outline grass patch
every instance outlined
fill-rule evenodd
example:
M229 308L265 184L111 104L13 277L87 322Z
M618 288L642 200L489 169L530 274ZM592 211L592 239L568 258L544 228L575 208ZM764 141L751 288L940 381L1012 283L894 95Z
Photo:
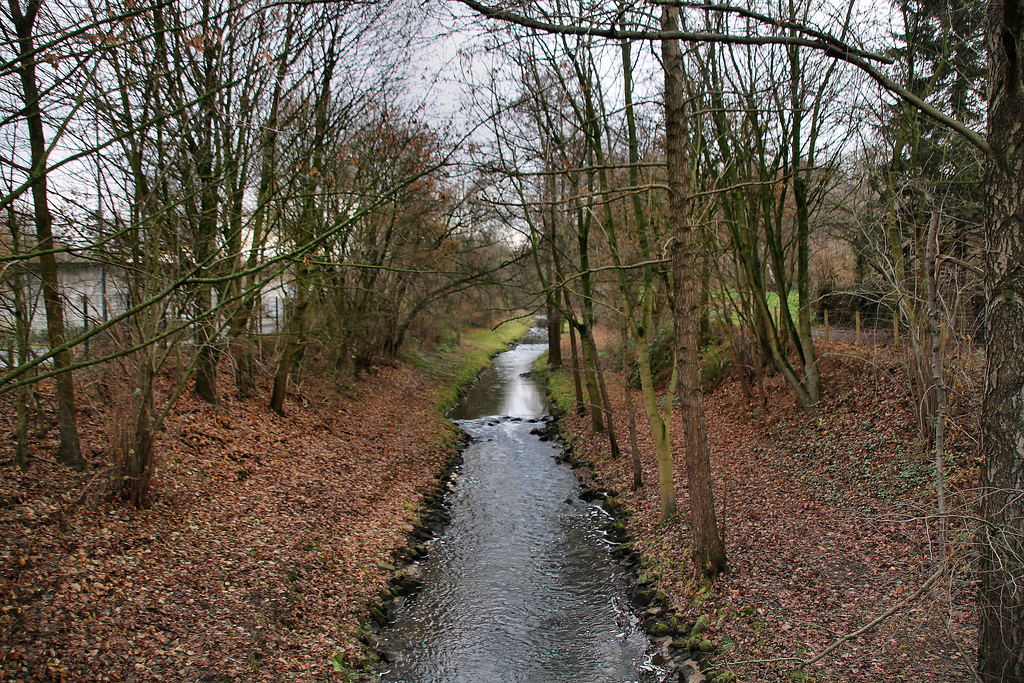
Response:
M451 344L432 352L420 350L405 359L414 365L431 370L437 376L437 387L433 401L439 413L444 414L456 404L465 388L472 383L494 355L507 349L509 344L523 337L532 325L532 320L520 318L501 323L495 329L487 328L473 329L463 334L459 344Z
M575 390L571 371L565 366L554 370L548 367L548 355L546 351L538 359L534 366L534 372L538 379L547 386L551 400L557 410L564 414L573 410L575 406Z
M714 292L712 296L712 314L717 321L722 324L724 316L723 312L731 309L729 302L723 298L720 292ZM793 320L797 319L799 308L799 294L794 288L788 292L786 304ZM765 295L767 305L774 319L778 322L778 318L780 297L776 291L768 291ZM737 325L741 322L737 314L732 311L731 320L732 324ZM737 295L734 291L731 296L736 297Z

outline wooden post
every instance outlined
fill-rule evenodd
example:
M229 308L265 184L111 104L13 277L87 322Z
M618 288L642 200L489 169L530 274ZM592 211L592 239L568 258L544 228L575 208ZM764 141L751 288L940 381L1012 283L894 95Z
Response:
M830 337L829 311L827 308L826 308L824 310L825 344L829 343Z
M861 315L859 310L855 312L856 330L856 342L859 346L861 343Z
M84 292L82 295L82 324L83 332L87 332L89 328L88 303L88 297ZM85 358L89 358L90 348L90 339L88 336L85 341Z

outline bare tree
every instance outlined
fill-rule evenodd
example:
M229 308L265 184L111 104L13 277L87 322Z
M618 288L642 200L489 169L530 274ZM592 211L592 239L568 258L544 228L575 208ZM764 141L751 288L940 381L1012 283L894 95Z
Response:
M703 398L700 379L699 342L700 301L698 243L691 221L689 204L692 187L691 167L686 143L688 123L684 64L678 41L668 38L662 40L662 61L665 78L666 158L669 192L669 219L674 227L672 251L676 360L680 381L679 391L686 448L687 481L690 494L691 551L696 575L713 580L727 568L724 541L718 528L715 510ZM669 34L679 28L678 8L664 7L661 21L661 29Z
M1019 683L1024 680L1024 459L1024 264L1024 85L1020 46L1024 43L1024 4L1017 0L993 0L988 4L987 33L990 76L987 135L990 150L985 169L986 299L986 379L982 407L982 524L979 530L982 629L979 653L979 671L985 683Z
M9 20L16 39L10 43L16 47L16 70L20 76L24 106L22 113L26 121L31 149L28 185L31 189L40 273L43 289L49 346L54 350L53 364L60 374L56 375L58 422L60 441L58 455L61 461L76 469L81 469L85 466L78 435L74 386L69 368L72 364L71 350L66 347L64 309L57 270L52 216L48 191L48 161L49 151L43 120L43 101L37 73L40 54L36 46L37 21L43 5L42 0L9 0Z

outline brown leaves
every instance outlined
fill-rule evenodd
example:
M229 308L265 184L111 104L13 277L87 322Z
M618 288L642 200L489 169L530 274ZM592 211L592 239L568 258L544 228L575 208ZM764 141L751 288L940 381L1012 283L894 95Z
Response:
M382 368L355 389L359 401L343 401L313 378L303 381L305 409L295 405L284 419L265 409L265 396L246 402L227 397L221 410L184 396L158 440L159 472L152 508L139 511L110 505L94 494L89 505L75 506L71 502L90 477L104 482L102 466L78 476L55 463L36 460L24 476L5 457L0 478L0 673L6 679L98 681L258 680L279 681L321 680L337 675L328 659L336 653L350 657L358 651L355 630L368 602L386 583L378 564L403 542L422 492L429 489L446 453L435 447L444 428L428 400L437 381L418 370L399 366ZM102 427L84 437L86 443L101 443ZM13 411L5 404L0 419L9 420ZM33 444L37 454L48 446Z
M822 651L839 636L853 632L916 590L929 576L934 529L922 515L930 510L933 498L926 456L921 456L908 388L899 360L886 352L834 341L822 366L827 395L814 414L800 411L781 377L769 378L770 414L758 416L734 380L726 380L705 398L717 505L725 527L730 572L711 587L691 584L686 486L678 415L673 422L676 484L680 514L667 525L658 525L657 475L647 423L638 422L646 486L631 493L630 459L607 460L605 435L591 435L584 419L566 415L562 426L579 437L574 448L595 464L589 475L601 484L621 492L632 514L629 524L660 588L694 619L701 614L717 615L711 634L720 648L715 665L748 681L879 681L898 675L903 681L973 681L958 646L971 653L977 633L973 596L962 577L953 576L917 602L868 633L848 643L820 664L797 673L794 661ZM971 441L965 434L950 459L955 479L970 486ZM621 382L612 382L617 415L624 420Z

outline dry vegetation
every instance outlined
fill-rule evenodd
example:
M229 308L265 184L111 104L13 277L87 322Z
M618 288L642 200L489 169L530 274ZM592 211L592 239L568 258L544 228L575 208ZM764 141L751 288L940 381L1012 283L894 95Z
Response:
M646 487L632 492L629 459L609 460L604 436L590 434L585 419L568 415L561 422L578 455L594 464L590 474L599 485L622 493L636 547L644 553L647 569L687 616L711 615L717 652L713 661L717 672L732 671L743 681L974 681L971 668L976 648L977 620L968 534L957 520L951 521L950 567L921 598L912 601L875 629L849 642L818 663L800 670L797 665L909 598L930 578L940 555L929 457L922 449L903 363L892 349L833 342L823 348L822 364L827 395L815 413L801 411L781 376L768 379L769 409L763 412L744 396L738 381L727 376L705 398L717 499L725 525L730 572L712 586L694 583L688 553L686 478L681 456L676 459L676 483L681 513L667 524L658 525L657 473L645 422L638 414ZM962 401L953 421L955 435L949 461L955 515L973 511L972 491L977 477L974 406ZM624 433L623 381L612 381L620 434ZM673 421L675 452L682 450L681 420ZM565 392L566 374L556 380Z
M358 628L368 602L384 587L392 551L402 545L456 438L435 409L443 385L455 375L468 347L429 359L444 372L407 364L378 367L357 383L341 388L311 373L290 400L287 418L265 408L265 385L255 402L230 397L214 408L185 393L159 437L160 462L151 507L138 511L110 498L106 450L117 401L103 401L92 384L81 415L91 468L80 475L54 462L55 429L34 440L28 473L13 468L6 443L0 476L0 669L4 681L330 680L338 665L359 661ZM660 526L653 450L640 423L647 487L631 493L628 459L609 461L603 436L588 435L586 423L570 414L562 420L577 455L595 462L589 474L602 486L623 492L632 532L660 586L688 616L712 615L716 671L734 671L744 681L969 681L977 628L968 537L956 522L951 527L951 567L923 597L815 665L799 671L796 665L911 596L930 575L938 555L930 465L920 443L903 365L893 350L832 341L822 357L828 395L816 413L800 411L780 376L768 379L769 410L762 412L744 396L737 381L726 376L706 397L717 497L723 507L731 572L713 586L694 584L688 562L685 475L678 457L677 484L683 514ZM976 474L973 406L961 401L954 419L950 485L960 513L969 508ZM615 377L610 386L622 426L623 382ZM8 434L14 429L8 396L0 416Z

